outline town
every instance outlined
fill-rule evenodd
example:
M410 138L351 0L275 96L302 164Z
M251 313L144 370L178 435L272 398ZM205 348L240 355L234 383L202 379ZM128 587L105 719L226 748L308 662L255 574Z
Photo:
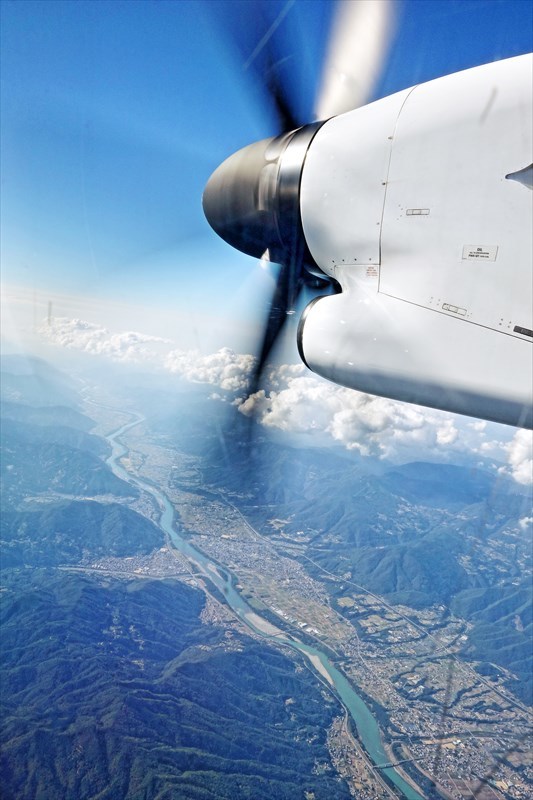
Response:
M302 550L305 530L291 536L284 533L284 520L271 518L268 531L256 530L235 505L235 498L226 497L219 489L202 485L201 460L151 438L140 425L122 436L129 453L121 461L131 474L156 484L173 503L182 532L194 546L234 576L237 589L251 608L278 628L303 640L320 644L376 712L389 761L416 788L421 777L431 780L442 798L527 798L533 775L533 761L527 745L531 713L505 688L503 671L487 679L456 653L469 636L469 624L437 607L421 609L395 605L351 582L346 576L323 571L320 581L306 570L306 557ZM206 621L228 629L227 646L231 647L231 627L237 623L230 610L211 597L209 584L187 559L169 543L150 555L125 559L105 558L78 567L126 578L176 578L204 588L208 595ZM343 715L327 736L333 765L347 780L355 797L395 796L380 774L380 766L371 763ZM158 517L152 498L142 495L134 501L137 510L153 520ZM266 534L276 531L275 541ZM324 689L329 702L335 699Z

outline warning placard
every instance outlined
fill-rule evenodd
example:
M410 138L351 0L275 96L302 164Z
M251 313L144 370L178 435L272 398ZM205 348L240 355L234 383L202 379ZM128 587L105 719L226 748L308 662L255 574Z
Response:
M463 245L462 258L464 260L496 261L498 250L498 246L494 245Z

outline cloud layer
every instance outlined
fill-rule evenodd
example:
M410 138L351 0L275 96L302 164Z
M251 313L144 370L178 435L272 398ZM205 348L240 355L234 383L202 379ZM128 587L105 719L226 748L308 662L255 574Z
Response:
M111 333L107 328L79 319L53 318L40 328L40 333L47 339L58 346L73 350L77 350L94 355L103 355L115 361L121 361L135 363L150 361L161 352L161 345L169 345L170 341L162 338L131 331L118 333Z
M508 459L508 467L506 471L519 483L525 485L533 484L533 432L526 430L518 430L515 434L512 440L506 447Z
M208 384L225 392L243 414L254 417L260 425L289 433L312 434L323 444L328 439L360 454L395 461L403 461L421 458L452 461L458 458L476 459L480 466L491 466L525 486L533 483L532 432L505 427L361 393L335 385L309 373L303 365L283 365L272 369L265 377L264 388L247 398L247 389L255 361L255 356L236 353L227 347L209 355L177 349L170 340L134 332L113 333L105 328L79 319L54 318L42 327L41 334L53 344L121 362L149 364L153 368L177 375L191 382Z
M237 354L229 348L223 348L216 353L204 356L194 351L171 350L164 361L164 368L172 373L178 374L192 382L204 383L218 387L224 391L236 393L245 391L256 359L250 355Z
M321 432L348 449L358 450L362 455L371 455L383 458L398 458L402 452L413 448L434 450L438 448L447 448L457 440L458 432L450 415L342 388L314 376L305 375L304 366L281 368L274 377L273 384L277 387L267 394L263 389L247 399L238 407L242 414L255 416L260 423L266 426L299 433Z

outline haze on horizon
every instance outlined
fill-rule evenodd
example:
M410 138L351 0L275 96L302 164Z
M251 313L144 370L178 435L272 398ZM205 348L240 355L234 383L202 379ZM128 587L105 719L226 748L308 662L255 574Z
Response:
M236 148L277 132L275 115L253 69L243 69L243 50L254 51L256 26L277 23L277 45L286 56L299 96L301 117L310 119L332 19L331 2L184 2L163 4L111 2L2 2L2 334L4 351L29 349L55 361L64 355L88 354L93 362L123 363L205 384L271 429L385 458L407 460L422 456L447 460L458 459L511 474L527 484L532 470L528 435L513 429L350 392L311 375L300 366L294 339L296 313L275 356L276 374L263 393L243 404L242 395L273 283L269 270L230 248L211 231L202 215L201 194L210 172ZM532 46L532 4L494 0L474 2L407 0L395 4L396 30L386 62L376 80L375 97L469 66L529 51Z

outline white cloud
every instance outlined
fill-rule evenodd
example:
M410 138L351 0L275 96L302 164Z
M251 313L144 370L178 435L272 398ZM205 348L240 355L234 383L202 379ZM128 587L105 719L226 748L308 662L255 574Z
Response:
M373 455L385 458L397 458L402 453L414 447L440 451L442 455L458 438L458 431L450 415L387 399L372 396L334 385L314 376L302 375L303 368L283 366L269 376L270 392L259 391L238 406L242 414L254 416L263 425L297 433L320 432L349 449L357 450L363 455Z
M518 430L511 441L504 448L507 452L508 467L500 469L503 472L509 474L519 483L525 485L533 485L533 432L528 430Z
M251 373L256 360L253 356L238 354L228 348L223 348L216 353L204 356L197 352L192 351L172 350L165 359L164 366L168 371L178 374L190 381L215 385L227 392L241 392L246 390Z
M214 354L203 355L196 351L173 349L171 340L132 331L115 333L102 326L84 320L55 317L43 324L40 330L41 335L50 342L60 347L106 357L114 361L134 363L149 362L151 366L177 374L189 381L213 385L225 391L234 393L245 391L255 362L254 356L238 354L228 348L223 348Z
M458 435L458 431L452 419L447 419L437 431L436 434L438 444L443 445L452 445L457 439Z
M519 526L522 530L526 530L529 526L533 524L533 516L528 516L530 517L524 517L519 520Z
M61 347L77 350L95 355L103 355L115 361L121 361L136 363L151 360L158 356L162 345L170 344L169 340L132 331L117 333L112 333L104 327L79 319L72 319L55 317L41 327L40 334L49 341Z
M487 425L486 421L482 420L476 420L469 423L468 422L469 427L478 432L480 432L484 431L487 426Z
M149 364L151 368L171 372L191 382L207 384L213 388L212 399L220 401L231 400L244 415L253 415L260 424L283 431L316 436L322 445L328 439L350 450L394 461L422 459L453 460L475 456L499 460L499 464L490 465L524 485L533 483L533 462L531 433L518 430L511 440L512 428L460 417L447 413L369 395L338 386L309 373L302 364L283 365L267 371L263 389L246 398L249 380L256 362L255 356L237 353L226 347L206 356L196 351L177 349L170 340L133 331L114 333L104 327L79 319L53 318L39 330L42 336L57 346L107 358L117 362Z

